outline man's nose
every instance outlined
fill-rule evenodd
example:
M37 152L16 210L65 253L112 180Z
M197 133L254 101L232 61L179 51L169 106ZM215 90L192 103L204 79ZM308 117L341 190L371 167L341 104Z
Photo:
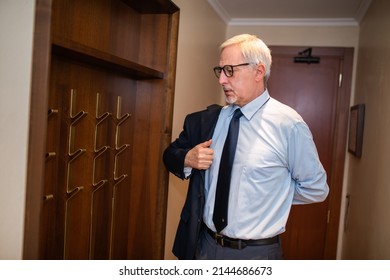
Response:
M228 78L225 74L224 71L221 71L221 73L219 79L219 84L224 85L222 84L226 84Z

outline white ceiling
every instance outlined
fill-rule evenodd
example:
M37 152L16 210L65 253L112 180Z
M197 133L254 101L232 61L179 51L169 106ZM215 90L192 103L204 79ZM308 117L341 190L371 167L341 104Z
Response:
M208 0L209 3L221 18L229 25L353 25L358 25L366 12L372 0Z

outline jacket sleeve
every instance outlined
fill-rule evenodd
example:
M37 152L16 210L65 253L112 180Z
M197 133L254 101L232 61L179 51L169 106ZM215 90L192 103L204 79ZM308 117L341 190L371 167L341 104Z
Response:
M187 115L184 121L183 129L178 138L167 147L163 154L163 160L165 165L169 171L181 179L185 179L186 177L184 173L184 163L185 157L188 151L203 141L205 141L211 138L220 111L222 106L215 104L208 106L206 110L195 112ZM191 175L194 171L193 169Z
M184 168L184 163L185 157L189 150L193 148L195 145L191 143L190 123L190 118L191 117L187 116L184 122L183 129L178 138L169 145L166 149L163 154L163 160L166 167L169 171L181 179L185 179Z

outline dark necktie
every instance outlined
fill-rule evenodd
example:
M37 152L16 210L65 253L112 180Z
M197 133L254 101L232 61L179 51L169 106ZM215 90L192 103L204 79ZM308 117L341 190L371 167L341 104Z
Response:
M215 204L214 208L213 221L217 231L218 232L222 231L226 226L227 224L228 205L229 193L231 177L231 172L236 149L238 136L239 128L240 117L243 115L240 109L236 109L234 113L233 117L230 123L228 132L222 152L218 176L216 191Z

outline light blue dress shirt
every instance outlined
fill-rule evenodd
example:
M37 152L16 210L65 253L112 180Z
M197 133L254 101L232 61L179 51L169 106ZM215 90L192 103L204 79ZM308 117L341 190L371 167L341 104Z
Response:
M221 233L232 238L249 239L260 239L274 236L285 231L285 227L292 204L303 204L324 201L330 191L326 181L326 173L321 163L310 131L306 123L296 111L272 98L271 99L267 90L260 96L240 109L244 113L240 120L240 127L237 148L233 166L229 198L228 225ZM206 172L204 221L209 228L216 231L212 220L217 179L220 159L229 124L236 106L231 104L222 109L212 138L213 142L211 148L215 151L213 163Z

